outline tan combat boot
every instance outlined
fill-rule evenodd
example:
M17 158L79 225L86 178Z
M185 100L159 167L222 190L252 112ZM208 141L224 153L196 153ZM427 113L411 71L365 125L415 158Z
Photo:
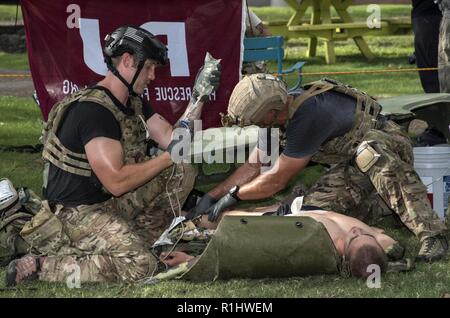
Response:
M431 262L437 261L444 257L447 253L448 249L448 243L447 238L443 235L437 235L435 236L426 238L423 242L420 250L416 258L416 261L420 261Z

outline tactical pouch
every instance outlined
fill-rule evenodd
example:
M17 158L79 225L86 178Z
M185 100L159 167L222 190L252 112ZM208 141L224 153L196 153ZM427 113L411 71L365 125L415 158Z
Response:
M23 227L20 233L22 237L32 248L36 248L41 253L47 255L54 255L59 249L63 245L67 244L69 240L68 236L64 231L62 222L58 219L52 211L47 201L43 201L40 211L28 222Z
M20 204L18 194L16 190L9 179L4 178L0 180L0 214L2 218L6 212L14 208L15 206Z
M370 144L370 142L364 141L358 148L356 154L356 158L355 160L358 167L363 173L367 172L378 160L380 156L377 152Z
M40 198L27 188L20 188L16 190L10 180L3 178L0 182L0 266L6 265L12 260L29 252L29 245L20 237L19 233L23 226L28 221L37 213L40 208L41 202Z

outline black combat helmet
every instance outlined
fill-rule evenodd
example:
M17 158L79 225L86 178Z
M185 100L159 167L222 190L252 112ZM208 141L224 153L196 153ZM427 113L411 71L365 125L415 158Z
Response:
M133 86L147 58L155 61L161 65L166 65L168 61L167 51L167 47L163 44L150 32L142 28L131 25L120 27L105 37L105 44L104 48L105 60L109 70L115 75L128 87L130 94L135 94L133 90ZM136 73L130 84L122 77L114 66L113 66L111 58L119 56L125 53L133 54L137 60L138 65Z

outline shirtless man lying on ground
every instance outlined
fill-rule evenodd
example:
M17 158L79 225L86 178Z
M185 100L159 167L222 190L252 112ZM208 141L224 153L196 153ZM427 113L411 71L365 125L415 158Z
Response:
M370 274L367 270L368 266L372 264L379 265L382 272L386 271L388 259L400 259L403 255L404 250L396 241L384 233L382 229L369 226L357 219L337 213L329 211L317 210L310 210L291 213L285 216L305 216L310 217L323 224L329 234L340 257L348 261L352 276L359 277L366 277ZM183 252L178 251L170 253L162 253L160 259L164 263L169 266L174 266L184 262L192 260L194 257ZM265 215L276 214L280 210L279 206L271 206L261 208L253 209L253 211L230 211L223 214L225 215ZM207 216L203 216L200 227L216 228L221 219L214 223L208 221Z

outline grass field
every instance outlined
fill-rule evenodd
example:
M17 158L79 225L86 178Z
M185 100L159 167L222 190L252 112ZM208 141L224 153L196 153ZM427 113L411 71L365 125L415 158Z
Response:
M0 5L0 21L5 22L15 22L16 14L16 10L18 9L17 16L19 21L23 20L22 19L21 10L20 5L17 9L17 5Z
M63 284L31 283L19 288L5 289L3 281L4 269L0 269L0 297L161 297L165 298L176 297L182 298L197 297L330 297L439 297L444 293L450 292L450 263L448 259L431 265L418 264L416 270L405 273L389 273L383 277L381 289L369 289L363 281L335 276L320 276L300 278L251 280L233 280L199 284L177 281L164 282L153 286L83 285L81 289L70 289ZM413 37L409 35L396 37L366 38L377 59L369 63L361 57L355 45L351 41L340 42L336 45L337 61L336 65L324 65L323 48L319 46L318 57L306 60L305 72L313 72L408 68L407 57L413 50ZM33 145L38 143L41 127L39 110L31 99L0 96L0 145ZM344 75L335 78L367 91L374 96L383 97L422 92L417 73L401 73L389 75ZM39 154L13 153L0 153L0 177L8 177L18 186L29 186L39 194L41 186L41 173L42 165ZM392 218L385 218L380 225L386 228L387 232L407 247L407 256L412 257L418 252L419 241ZM285 67L305 58L306 41L292 39L287 42ZM26 55L9 55L0 53L0 69L28 69ZM289 9L255 8L255 12L264 19L286 19L290 16ZM383 6L382 15L388 17L409 15L410 6ZM296 177L308 185L320 174L316 166ZM357 6L354 10L355 15L362 20L365 15L365 6ZM305 81L314 80L321 76L306 76ZM3 9L0 5L0 21L4 15Z
M5 70L28 70L29 68L28 62L28 58L26 54L11 54L3 52L0 51L0 70L4 69Z
M289 20L295 10L289 7L255 7L251 8L258 16L262 21L270 21ZM411 12L411 5L384 4L380 6L380 11L381 19L400 18L408 18ZM372 11L368 13L368 5L354 5L347 10L355 21L365 21ZM304 19L309 19L312 11L310 7L306 13ZM333 7L331 11L331 17L339 17Z

